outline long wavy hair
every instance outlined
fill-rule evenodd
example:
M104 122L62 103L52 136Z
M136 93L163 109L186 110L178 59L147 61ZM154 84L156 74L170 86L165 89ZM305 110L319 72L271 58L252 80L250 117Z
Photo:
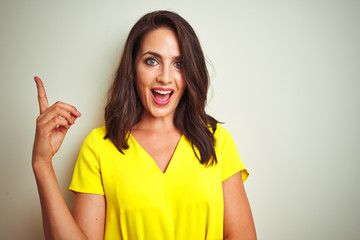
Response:
M198 39L193 29L188 22L176 13L168 11L156 11L144 15L133 27L130 32L124 47L122 58L113 83L108 94L108 101L105 109L106 135L104 139L109 138L121 153L125 153L122 150L130 148L127 142L131 130L134 125L139 122L144 111L144 108L137 93L135 85L136 81L135 66L136 57L141 47L142 41L145 35L151 31L163 27L170 28L176 35L178 39L181 54L183 61L183 76L186 83L186 88L182 97L176 109L174 119L174 124L189 141L192 145L193 150L200 163L209 166L217 163L217 160L214 147L215 143L214 135L218 121L205 112L205 107L207 99L207 93L209 85L209 76L206 65L205 58Z

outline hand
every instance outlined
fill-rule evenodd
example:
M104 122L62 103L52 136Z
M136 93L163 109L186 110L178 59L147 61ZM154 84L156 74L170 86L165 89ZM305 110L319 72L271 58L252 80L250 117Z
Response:
M47 98L45 90L42 82L39 77L34 77L37 87L39 107L40 107L40 114L37 119L36 126L36 130L34 143L33 150L33 164L36 162L51 163L52 158L59 149L68 130L70 126L74 124L76 119L82 115L75 107L61 102L57 102L49 107Z

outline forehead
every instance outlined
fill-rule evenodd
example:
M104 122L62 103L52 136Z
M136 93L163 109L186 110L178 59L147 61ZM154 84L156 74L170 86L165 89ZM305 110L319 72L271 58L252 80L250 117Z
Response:
M168 56L180 56L180 52L178 40L176 35L172 29L166 27L162 27L157 29L156 29L149 32L145 35L143 40L142 41L140 49L140 54L146 53L146 52L150 51L155 52L161 55Z

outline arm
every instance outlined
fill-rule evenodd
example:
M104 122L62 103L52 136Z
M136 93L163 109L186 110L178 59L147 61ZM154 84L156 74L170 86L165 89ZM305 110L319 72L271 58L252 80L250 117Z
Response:
M250 207L243 184L241 172L238 172L224 181L223 184L224 206L224 240L255 240L257 239L252 215Z
M37 85L38 93L38 98L40 110L40 115L37 119L36 130L32 158L32 165L39 193L41 205L44 231L46 239L87 239L91 236L86 236L88 228L97 231L103 232L104 224L97 226L90 225L85 227L82 222L80 225L72 216L63 198L52 165L52 159L54 155L59 149L66 134L71 125L73 125L77 117L80 117L80 113L72 106L64 103L58 102L49 107L42 81L37 77L34 78ZM87 203L89 201L80 197L77 205L84 203L85 206L89 206L89 209L79 211L77 207L74 208L78 216L82 216L83 218L96 216L99 219L103 219L105 214L105 206L103 209L95 207ZM101 201L97 195L93 194L89 199L95 199ZM102 196L104 202L104 197Z
M104 235L106 204L104 195L83 193L76 193L75 200L73 206L72 213L75 220L78 224L80 228L85 234L90 239L103 239Z

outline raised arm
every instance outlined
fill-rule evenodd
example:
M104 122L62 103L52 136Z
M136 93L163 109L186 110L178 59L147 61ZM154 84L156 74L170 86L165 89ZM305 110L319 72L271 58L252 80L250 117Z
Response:
M77 194L74 206L74 210L76 218L73 217L66 204L60 190L52 165L52 159L54 155L59 149L69 128L75 123L75 121L81 114L75 107L61 102L57 102L53 105L49 107L47 98L43 84L39 77L35 77L38 93L38 99L40 110L40 114L37 120L35 137L32 156L32 165L38 188L41 205L43 221L44 232L46 239L102 239L104 228L105 204L104 196L93 194ZM98 221L91 221L94 217ZM78 206L86 206L86 209ZM82 219L90 219L85 221Z
M245 191L242 179L242 173L238 172L224 181L223 183L224 205L224 240L255 240L257 239L252 215L250 207Z

